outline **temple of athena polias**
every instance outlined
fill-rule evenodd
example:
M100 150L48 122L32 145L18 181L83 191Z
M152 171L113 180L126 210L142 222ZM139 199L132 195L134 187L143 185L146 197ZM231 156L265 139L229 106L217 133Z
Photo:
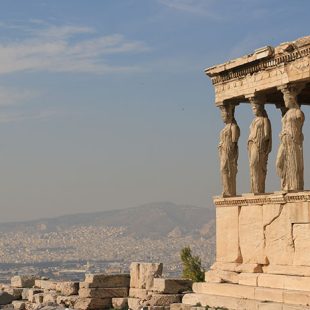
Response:
M206 69L204 73L211 78L215 91L215 104L220 110L223 126L219 136L219 154L222 189L221 195L213 199L216 209L216 261L206 273L205 282L193 284L193 293L184 296L182 304L222 307L230 309L310 309L310 191L304 188L304 164L308 159L303 156L303 126L305 119L303 107L310 104L310 36L290 42L283 43L276 47L267 46L257 49L251 54ZM249 162L251 193L243 194L236 194L236 179L238 163L238 142L240 131L235 116L238 111L238 104L247 103L253 112L253 118L248 135L247 149ZM272 126L264 107L264 103L273 104L279 109L279 118L283 118L279 141L271 141ZM279 179L279 191L270 193L265 186L267 170L276 169ZM277 153L276 164L271 163L267 164L271 149ZM305 133L305 138L310 140L310 133ZM279 144L278 150L271 146Z

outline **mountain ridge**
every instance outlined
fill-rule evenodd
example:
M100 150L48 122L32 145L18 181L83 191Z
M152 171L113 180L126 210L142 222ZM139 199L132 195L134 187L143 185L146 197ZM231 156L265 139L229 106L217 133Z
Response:
M208 207L200 207L189 205L177 204L170 202L153 202L134 207L121 209L72 214L63 215L55 217L24 221L14 222L0 223L0 232L31 231L59 231L74 226L97 226L126 227L127 233L139 237L147 237L154 238L167 235L176 228L180 229L181 233L186 234L192 234L197 233L209 222L211 227L215 216L215 209Z

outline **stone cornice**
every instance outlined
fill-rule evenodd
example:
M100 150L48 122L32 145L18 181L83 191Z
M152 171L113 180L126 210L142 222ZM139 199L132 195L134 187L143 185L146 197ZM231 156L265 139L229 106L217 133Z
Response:
M258 195L252 194L245 194L241 196L231 197L214 197L214 203L216 207L222 207L245 206L257 205L276 204L282 204L290 202L297 202L310 201L310 191L304 191L302 192L288 192L290 193L282 192L278 192L267 194Z
M292 62L299 59L310 55L310 37L305 37L292 42L284 43L275 48L268 46L258 49L252 54L238 58L229 62L205 69L205 73L210 77L214 85L235 79L239 79L253 73L275 67Z

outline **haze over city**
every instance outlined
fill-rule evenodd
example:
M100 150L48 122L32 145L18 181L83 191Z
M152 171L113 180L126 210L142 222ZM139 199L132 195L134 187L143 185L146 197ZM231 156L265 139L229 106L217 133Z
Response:
M80 0L54 1L35 0L21 1L3 0L0 4L0 187L1 202L0 211L0 222L25 220L69 214L133 207L149 202L166 201L212 208L212 197L221 192L217 151L218 135L222 125L219 112L214 103L214 92L210 80L203 72L204 68L250 53L266 44L274 46L309 34L309 1L301 0L294 6L291 1L243 0L234 1L192 0L162 0L84 1ZM280 112L273 106L266 106L273 128L273 150L269 159L269 171L266 188L268 192L278 190L280 181L275 172L275 159L281 122ZM236 115L241 130L239 162L247 163L246 142L252 113L248 104L241 104ZM239 165L237 192L249 192L249 173L247 164ZM305 125L304 157L308 158L310 154L309 132L310 128L308 107L304 107ZM305 160L305 189L310 188L310 167Z

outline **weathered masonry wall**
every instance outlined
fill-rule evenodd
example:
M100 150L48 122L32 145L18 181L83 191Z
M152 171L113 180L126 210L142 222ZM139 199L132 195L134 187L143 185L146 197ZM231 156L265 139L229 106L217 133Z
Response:
M262 270L268 266L285 266L282 272L286 273L285 268L289 274L289 266L294 266L296 273L300 266L300 274L305 270L305 266L309 267L310 272L310 257L309 253L310 245L310 192L301 192L297 193L283 193L266 195L228 198L219 198L215 199L216 209L216 221L217 225L216 238L216 262L232 263L255 264L262 265Z

